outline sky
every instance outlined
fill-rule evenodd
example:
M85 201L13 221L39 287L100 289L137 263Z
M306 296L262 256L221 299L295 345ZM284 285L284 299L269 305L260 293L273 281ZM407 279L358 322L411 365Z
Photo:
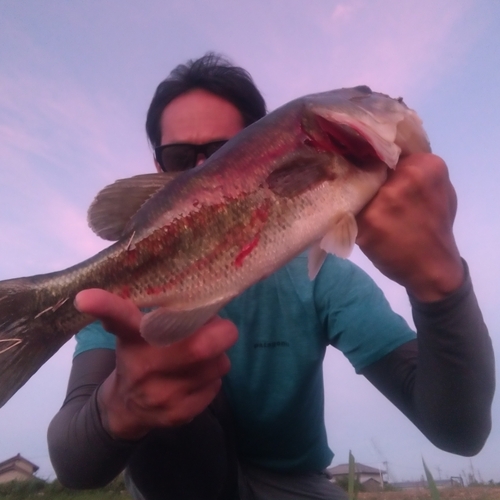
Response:
M500 347L500 264L496 255L500 242L500 197L497 192L500 181L500 2L489 0L259 0L244 3L227 0L120 0L34 1L0 0L0 280L60 270L85 259L106 246L87 228L86 211L97 191L116 179L153 171L152 155L144 131L145 114L157 84L178 64L209 51L221 52L251 73L271 110L300 95L362 84L395 97L400 96L421 115L435 153L445 159L460 202L454 232L462 255L468 262L476 292L497 353ZM437 479L474 472L478 479L500 481L500 402L497 396L493 408L493 430L483 450L472 459L454 456L436 448L332 348L324 362L326 408L325 414L329 443L335 454L333 465L347 462L350 449L358 462L377 467L388 467L391 481L421 478L423 457ZM46 428L63 401L74 345L71 339L0 411L0 462L18 453L40 466L39 477L54 479L46 444ZM350 258L364 268L384 290L394 309L411 323L411 314L405 290L381 276L358 250Z

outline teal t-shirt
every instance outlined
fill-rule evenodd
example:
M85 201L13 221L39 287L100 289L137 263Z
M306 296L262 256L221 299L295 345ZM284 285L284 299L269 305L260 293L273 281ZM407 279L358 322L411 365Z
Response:
M223 388L230 402L236 422L238 445L241 457L259 465L281 471L320 471L330 464L333 454L328 446L324 418L324 400L322 363L327 345L332 345L343 352L357 372L416 336L403 319L392 311L382 292L367 275L350 261L328 256L314 282L309 280L307 270L307 255L303 254L272 275L247 290L224 308L219 315L233 321L239 329L239 340L228 352L232 368L223 381ZM114 337L103 330L97 321L77 334L76 354L92 348L114 348Z

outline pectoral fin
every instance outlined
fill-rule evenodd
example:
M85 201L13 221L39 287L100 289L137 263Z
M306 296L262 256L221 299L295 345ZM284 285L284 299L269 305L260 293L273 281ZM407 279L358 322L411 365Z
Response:
M222 301L216 302L196 309L182 310L173 310L165 307L161 307L145 315L141 321L140 330L141 334L147 342L153 345L168 345L187 337L193 333L202 326L216 314L228 301L227 299Z
M321 248L319 242L317 242L309 249L308 258L308 275L311 281L314 280L322 266L326 257L327 252Z
M138 175L130 178L118 180L100 191L97 195L89 208L87 217L90 228L100 237L107 240L115 241L121 238L130 220L145 202L166 185L170 183L180 173L158 173Z
M332 222L330 228L320 242L320 248L327 252L346 259L351 253L354 246L357 234L357 224L354 215L349 212L345 212L336 217Z

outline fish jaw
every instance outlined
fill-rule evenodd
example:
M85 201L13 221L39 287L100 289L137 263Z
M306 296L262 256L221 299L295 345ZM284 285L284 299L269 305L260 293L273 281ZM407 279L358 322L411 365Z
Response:
M393 99L383 94L373 92L366 86L349 89L342 89L304 97L306 106L311 115L315 116L324 132L328 134L331 144L339 153L349 158L358 166L368 161L370 157L376 156L390 168L394 169L400 157L417 152L430 152L431 150L427 135L422 126L422 122L416 113L405 105L402 99Z

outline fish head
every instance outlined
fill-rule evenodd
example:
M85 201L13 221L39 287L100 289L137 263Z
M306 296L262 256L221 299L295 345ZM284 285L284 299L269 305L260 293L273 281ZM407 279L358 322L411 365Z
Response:
M374 92L367 86L352 87L311 95L304 98L305 111L302 122L302 130L313 146L336 152L354 165L361 168L368 168L380 160L390 168L395 168L400 157L417 152L430 152L430 145L420 119L416 113L405 105L401 98L394 99L384 94Z
M304 146L301 150L301 155L310 155L311 161L303 161L315 168L314 177L309 174L310 179L334 181L346 202L346 209L356 213L375 195L387 178L388 170L396 167L400 157L413 153L430 151L429 141L417 114L403 103L401 99L394 99L384 94L373 92L365 86L335 90L305 97L301 99L302 108L300 114L301 141Z

